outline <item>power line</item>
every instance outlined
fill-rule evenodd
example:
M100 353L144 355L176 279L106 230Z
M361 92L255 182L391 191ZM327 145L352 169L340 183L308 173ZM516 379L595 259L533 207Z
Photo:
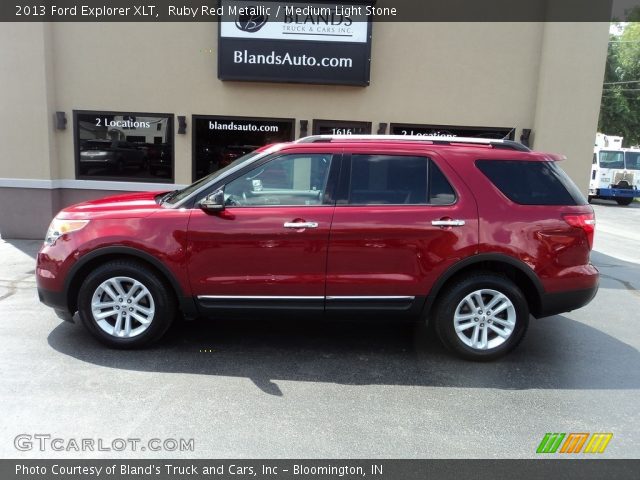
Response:
M630 83L640 83L640 80L632 80L630 81L611 82L606 82L602 84L604 85L616 85Z

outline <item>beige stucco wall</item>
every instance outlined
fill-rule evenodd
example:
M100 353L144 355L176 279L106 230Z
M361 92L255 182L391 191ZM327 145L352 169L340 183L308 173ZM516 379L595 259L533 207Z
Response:
M537 150L553 151L565 154L569 158L561 165L582 189L587 191L598 118L608 44L609 23L577 23L573 24L557 23L549 23L545 25L539 74L537 103L535 107L534 138L534 145Z
M175 135L176 183L188 183L191 179L191 114L287 117L311 121L315 118L372 121L375 132L378 122L391 122L517 127L516 139L522 128L534 128L535 147L567 153L571 159L564 165L585 190L589 166L580 159L590 150L595 133L606 50L608 24L474 23L376 23L373 32L371 87L355 87L226 82L217 80L217 23L132 24L128 23L56 23L44 27L40 24L5 24L0 31L0 80L3 109L0 113L0 177L74 179L74 147L71 121L73 109L171 113L188 116L188 135ZM51 116L55 110L66 111L70 122L67 131L54 131Z
M57 162L55 150L55 133L52 119L55 104L51 52L51 25L38 23L3 23L0 29L0 177L46 179L57 173Z

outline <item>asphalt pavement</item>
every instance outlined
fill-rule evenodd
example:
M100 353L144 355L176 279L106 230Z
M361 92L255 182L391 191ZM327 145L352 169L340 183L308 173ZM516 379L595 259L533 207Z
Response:
M97 344L82 327L60 321L49 308L37 303L33 264L39 241L0 240L0 362L2 366L0 441L1 458L181 458L531 458L546 432L613 432L613 437L601 458L638 458L640 450L640 333L638 326L640 305L640 204L622 208L610 202L595 202L598 225L592 259L602 273L601 288L595 300L583 310L532 321L527 337L517 351L498 361L481 365L452 358L423 327L388 323L312 323L305 321L264 321L258 316L252 322L200 321L175 325L162 343L142 351L114 351ZM114 439L140 439L137 451L75 451L73 440L103 441L103 447L114 448ZM193 439L193 451L156 452L148 448L150 439ZM62 450L40 449L33 436L41 433L59 439ZM30 449L16 440L20 434L33 441Z

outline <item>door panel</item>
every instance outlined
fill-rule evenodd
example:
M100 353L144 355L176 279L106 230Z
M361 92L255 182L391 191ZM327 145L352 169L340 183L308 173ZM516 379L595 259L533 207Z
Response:
M229 208L218 214L208 214L198 209L192 211L189 227L189 274L194 295L257 296L324 296L326 259L330 227L334 206L302 207L289 207L245 207ZM317 223L317 227L298 229L284 227L285 223L303 221Z
M351 171L358 176L347 182L342 180L340 185L350 189L351 195L360 202L367 197L373 202L407 202L401 205L349 205L349 195L343 195L343 205L337 205L332 224L327 272L327 309L338 309L351 299L342 297L364 297L361 302L369 303L372 297L386 297L379 300L390 305L403 303L399 298L415 297L416 301L425 297L440 274L457 261L474 254L477 248L478 238L477 208L473 196L445 162L439 161L440 168L428 173L435 184L429 186L428 201L419 200L425 196L424 190L414 178L422 172L416 165L407 171L410 176L405 181L386 173L390 168L382 154L374 160L375 167L368 173L353 162ZM446 178L455 191L448 193L436 184L435 179ZM407 164L413 165L414 156ZM393 196L382 194L393 191ZM430 175L439 171L439 177ZM369 175L368 183L362 179ZM382 175L390 175L386 181ZM423 205L411 205L421 201Z
M474 211L458 205L447 207L412 206L404 207L337 207L332 226L327 275L327 296L352 295L370 295L393 296L401 295L426 296L439 273L458 260L473 254L477 246L477 222L474 218ZM465 225L460 227L435 227L430 223L444 218L465 219Z
M326 264L330 227L335 206L332 194L340 163L332 154L307 153L283 154L238 175L224 185L225 210L215 213L208 213L196 208L191 212L188 237L189 247L188 266L192 289L202 308L225 309L269 308L291 310L303 308L323 311L326 279Z

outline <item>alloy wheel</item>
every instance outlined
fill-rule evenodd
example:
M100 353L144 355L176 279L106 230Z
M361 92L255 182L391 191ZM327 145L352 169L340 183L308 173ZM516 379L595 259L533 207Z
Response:
M480 289L472 292L465 296L456 307L454 315L454 325L457 336L468 347L479 350L486 350L495 348L507 341L513 332L516 324L516 310L511 300L501 292L491 289Z
M116 338L131 338L142 334L152 323L155 313L155 304L149 289L139 281L129 277L119 276L107 279L98 286L92 296L91 305L92 316L97 325L106 333Z

